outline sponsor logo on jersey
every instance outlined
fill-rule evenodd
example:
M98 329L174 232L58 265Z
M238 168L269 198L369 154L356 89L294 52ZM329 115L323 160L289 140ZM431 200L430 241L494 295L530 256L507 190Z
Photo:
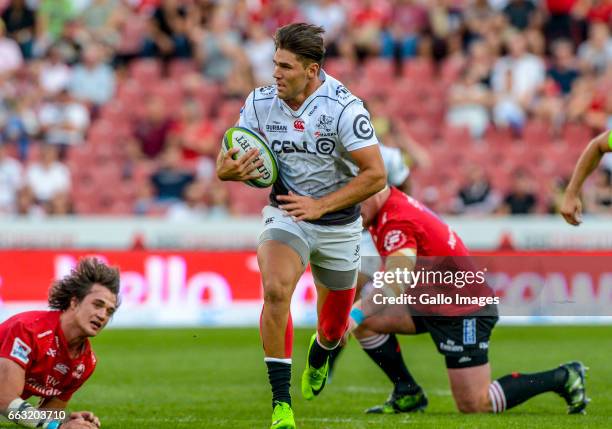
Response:
M287 131L287 127L286 125L266 124L266 131L270 133L286 133Z
M29 356L32 350L30 346L29 346L22 340L18 336L14 340L13 345L10 356L16 359L25 364L28 364L30 360Z
M264 225L268 225L274 221L274 217L270 217L266 218L264 223L266 224Z
M310 111L308 114L308 116L312 116L316 111L318 109L318 105L314 105L314 106Z
M319 138L316 142L317 152L322 154L327 155L331 154L334 150L335 148L335 141L329 138Z
M355 117L353 124L353 131L355 136L360 139L367 140L373 136L374 132L373 128L368 117L364 114L360 114Z
M303 120L299 119L298 119L294 121L294 129L298 131L303 132L305 128L305 124Z
M400 230L391 230L384 236L383 246L386 251L389 252L396 250L400 248L407 242L407 238L404 232Z
M275 87L271 85L270 86L266 86L259 88L260 95L261 94L265 96L268 96L274 93L275 91Z
M43 386L34 379L31 378L26 381L26 385L29 390L36 392L35 396L48 397L59 396L63 393L62 390L57 389L52 387L46 388L48 387Z
M85 365L82 363L80 363L73 372L72 375L74 378L79 379L82 377L85 371Z
M57 379L50 375L47 375L46 380L46 387L57 387L60 383Z
M309 147L308 142L304 141L297 143L293 141L285 140L282 141L278 140L272 140L271 147L274 152L279 154L298 153L304 153L314 155L320 154L321 155L329 155L335 150L335 143L332 139L326 138L321 138L316 141L315 148Z
M52 348L49 348L47 351L46 355L52 357L56 357L57 354L57 350Z
M59 372L64 375L66 375L68 372L69 371L69 367L66 365L62 363L59 363L55 365L54 370Z
M47 330L49 331L46 331L38 335L38 336L36 337L40 339L53 333L53 331L51 330Z
M318 117L316 124L316 128L328 133L332 131L334 119L333 117L323 114Z
M351 95L351 94L345 86L341 85L336 88L336 95L339 99L344 101L344 100L348 99Z

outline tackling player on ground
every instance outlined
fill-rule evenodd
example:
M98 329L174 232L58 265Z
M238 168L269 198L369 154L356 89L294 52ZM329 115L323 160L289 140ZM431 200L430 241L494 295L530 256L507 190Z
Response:
M91 412L78 412L68 413L66 420L60 418L70 399L92 374L96 365L96 359L88 339L99 334L108 323L118 306L119 282L119 271L92 258L81 260L71 274L54 283L49 293L49 305L52 311L33 311L17 314L0 324L0 412L11 421L23 427L51 429L94 429L100 426L100 420ZM24 400L33 396L42 398L37 409Z
M562 215L567 222L572 225L577 226L582 222L582 204L579 197L584 182L597 167L605 154L612 151L612 131L606 131L592 140L580 156L566 190L560 209Z
M423 304L409 305L389 305L380 309L366 310L369 298L364 297L363 302L358 302L351 313L353 320L358 326L353 332L364 350L383 370L394 385L393 392L385 404L368 409L368 413L388 414L423 410L427 405L425 394L406 367L395 334L411 335L429 332L439 351L445 358L452 393L458 409L465 413L493 412L500 413L544 392L556 392L566 400L569 413L582 413L589 401L585 393L585 367L579 362L571 362L549 371L531 374L513 373L491 382L491 369L488 359L489 337L498 319L496 306L450 305L445 308ZM422 265L421 259L435 263L434 270L447 271L456 267L460 270L471 265L468 252L461 240L441 219L419 202L391 187L362 202L363 225L368 227L380 254L385 260L385 270L390 273L398 269L411 271ZM473 284L456 290L461 295L482 297L491 296L492 291L485 284L481 288ZM437 293L436 285L426 285L431 296ZM389 285L396 294L398 285Z
M349 313L354 299L362 228L358 203L382 189L385 184L385 172L378 145L367 111L360 100L354 96L338 81L324 72L321 67L325 52L322 27L297 22L278 29L275 36L274 76L277 85L255 89L248 97L240 115L239 126L259 132L277 156L280 177L273 186L269 204L263 211L264 227L259 239L258 260L264 291L264 303L260 325L266 363L273 396L272 429L293 429L295 424L289 391L293 334L290 310L291 298L298 280L310 262L317 290L318 326L310 342L306 368L302 376L302 393L306 399L313 399L323 388L327 378L329 353L338 345L347 327ZM256 169L260 164L256 149L233 161L235 149L218 155L217 174L221 180L245 181L259 176Z

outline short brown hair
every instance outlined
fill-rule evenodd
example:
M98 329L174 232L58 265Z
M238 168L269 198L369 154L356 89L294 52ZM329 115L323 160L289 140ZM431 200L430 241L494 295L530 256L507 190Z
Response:
M322 27L305 23L294 23L278 28L275 34L274 40L276 49L285 49L295 54L302 63L313 62L321 66L325 55L325 47L323 35L325 30Z
M117 268L108 266L96 258L91 257L81 259L76 267L72 269L70 274L59 280L54 282L49 292L48 302L51 309L60 310L67 310L70 306L72 298L76 298L80 302L88 295L94 284L98 284L110 290L114 295L118 296L120 289L120 274Z

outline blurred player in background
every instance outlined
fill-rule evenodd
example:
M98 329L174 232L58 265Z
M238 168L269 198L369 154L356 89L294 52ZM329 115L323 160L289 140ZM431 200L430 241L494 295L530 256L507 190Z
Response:
M488 359L489 338L498 319L496 304L482 306L472 303L460 306L455 302L445 307L425 303L385 305L380 308L372 308L372 297L366 285L362 300L356 303L351 315L357 327L353 332L364 350L381 368L393 383L394 388L388 400L382 405L368 409L367 413L388 414L423 410L428 402L422 389L406 368L395 333L411 335L429 332L440 353L444 355L452 393L458 409L465 413L491 412L500 413L544 392L556 392L566 400L569 414L582 413L589 401L585 392L585 366L579 362L571 362L552 370L531 374L513 373L491 382L491 369ZM385 272L393 272L397 269L411 271L423 266L422 259L434 261L433 270L444 272L469 269L471 265L467 248L453 230L425 206L396 189L392 188L380 192L362 203L363 225L369 228L379 253L385 259ZM452 291L466 297L492 297L493 291L485 284L474 283ZM392 283L384 286L384 292L396 297L410 292L401 285ZM447 286L426 285L428 294L433 297Z
M297 283L309 262L317 289L318 326L309 346L306 368L302 376L302 393L306 399L313 399L323 388L327 379L329 354L339 343L346 329L350 310L354 299L362 227L358 203L382 189L385 184L384 167L376 137L367 111L360 100L354 96L339 82L321 69L325 51L322 28L304 23L282 26L275 34L274 75L276 85L255 89L248 97L240 115L239 125L256 131L263 135L277 157L279 164L279 178L273 187L269 205L263 209L264 228L259 238L258 259L264 290L264 304L261 317L261 334L273 397L272 429L295 429L290 393L291 363L293 330L290 312L291 298ZM235 149L218 156L217 174L220 179L242 181L258 177L256 169L260 164L255 150L234 161Z
M606 131L591 141L581 155L577 163L565 193L561 206L560 211L566 222L577 227L582 221L582 204L580 200L580 195L584 182L589 176L598 166L603 156L607 153L612 151L612 132Z
M100 426L100 421L93 413L85 411L69 413L65 421L61 417L71 397L93 373L97 361L87 338L100 334L118 307L119 281L119 271L106 265L94 258L86 258L81 260L76 268L69 275L54 283L49 293L50 311L33 311L17 314L0 325L0 409L3 415L13 422L24 427L52 429L92 429ZM33 395L42 398L37 408L24 401Z

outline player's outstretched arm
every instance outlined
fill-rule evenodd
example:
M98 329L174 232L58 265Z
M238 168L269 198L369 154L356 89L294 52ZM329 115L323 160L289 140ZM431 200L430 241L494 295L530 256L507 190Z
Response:
M18 364L8 359L0 358L0 413L19 426L32 428L41 427L44 429L97 429L100 424L96 417L92 415L87 417L78 415L74 418L70 415L70 420L66 422L54 418L53 414L44 415L46 414L36 413L37 409L30 404L20 398L24 388L25 378L25 370ZM54 407L46 407L47 410L51 408L60 409L67 404L62 401L62 404L56 403Z
M604 154L612 151L611 131L608 131L601 134L591 141L581 155L576 165L570 181L565 192L561 206L560 211L565 220L570 224L576 226L581 223L582 207L579 196L584 182L589 176L598 166Z
M264 164L262 159L255 161L259 153L256 148L251 150L238 159L233 159L233 155L239 152L239 148L233 148L226 152L222 150L219 153L216 164L216 172L219 179L223 181L245 181L255 179L262 177L262 173L258 172L257 168Z

